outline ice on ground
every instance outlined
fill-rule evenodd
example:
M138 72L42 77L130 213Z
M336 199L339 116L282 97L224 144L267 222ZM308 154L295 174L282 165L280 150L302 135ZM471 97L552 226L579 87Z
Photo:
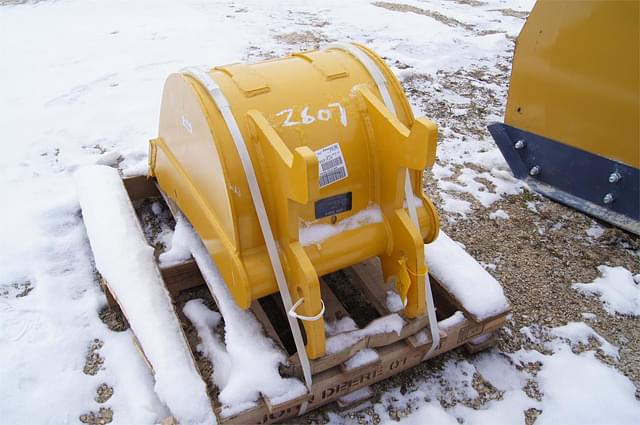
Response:
M583 312L585 313L581 313L581 316L586 320L597 320L597 318L596 314L588 312Z
M183 423L194 424L215 423L215 419L205 386L194 363L178 319L173 310L172 302L156 264L153 249L147 244L133 207L117 170L106 166L86 166L74 172L74 179L82 209L82 214L98 271L104 277L122 309L154 370L155 391L177 420Z
M440 179L451 177L453 174L453 172L449 166L443 166L435 162L431 170L434 177L439 180Z
M443 210L451 213L455 213L460 215L464 218L466 218L468 213L472 213L471 203L467 201L453 197L445 192L442 192L439 194L443 202L441 206Z
M343 232L359 228L365 225L383 222L382 212L377 205L372 205L367 208L362 210L351 216L334 224L308 223L304 223L299 229L299 242L304 246L319 244L326 240Z
M509 214L504 211L505 210L499 209L489 214L489 218L493 220L506 220L510 218Z
M535 213L538 213L537 204L539 203L535 201L527 201L526 204L527 209Z
M600 225L596 222L594 221L591 226L590 228L589 228L585 231L588 236L594 239L598 239L599 238L604 234L605 230L605 228Z
M276 346L273 341L264 335L261 325L250 311L241 310L235 302L218 270L202 242L184 217L179 216L176 221L176 234L189 249L215 299L217 306L225 321L224 333L224 346L217 346L215 337L208 335L212 330L206 323L213 323L213 317L196 304L192 304L188 310L194 318L200 331L205 333L200 336L211 343L203 349L209 350L214 369L225 367L226 371L214 376L220 391L218 398L222 406L222 416L229 416L256 406L261 393L276 403L296 398L306 393L306 387L296 378L283 378L279 373L279 366L287 361L285 353Z
M509 305L501 286L481 265L442 231L440 231L438 238L430 244L425 245L425 257L429 271L449 292L459 300L467 311L481 320L487 319L508 309Z
M541 342L540 339L541 328L537 325L532 325L530 326L525 326L521 328L520 328L519 332L526 337L528 341L532 343L537 344Z
M480 265L487 270L495 271L497 269L497 265L492 263L487 263L480 261Z
M563 326L554 328L551 330L551 334L569 341L572 345L577 344L581 344L585 345L589 343L589 338L594 338L601 345L601 349L604 354L618 360L619 358L618 348L610 343L591 328L583 322L569 322L568 324Z
M620 314L636 316L640 316L640 275L632 275L630 271L623 267L612 267L601 265L597 267L601 275L590 283L576 283L572 284L572 288L585 295L597 295L603 303L603 307L610 315Z

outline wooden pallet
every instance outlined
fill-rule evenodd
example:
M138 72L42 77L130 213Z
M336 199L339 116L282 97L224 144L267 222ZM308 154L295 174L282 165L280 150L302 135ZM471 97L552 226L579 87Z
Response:
M426 315L411 320L403 318L401 332L373 333L368 334L361 329L344 333L340 336L349 336L352 342L337 351L311 361L313 380L311 392L302 397L279 404L272 403L266 396L253 408L225 418L217 408L218 421L223 424L248 423L271 423L297 416L304 401L309 401L307 411L335 401L342 410L363 402L371 392L366 390L368 386L416 365L425 360L464 345L473 352L487 348L496 342L492 335L505 322L509 309L485 320L480 320L468 312L461 303L438 282L431 278L441 335L439 347L427 357L431 344L428 330L428 319ZM344 284L357 288L379 320L400 320L400 315L389 310L386 300L389 288L383 281L377 257L353 266L343 271ZM291 344L287 343L286 332L276 318L285 314L278 294L265 300L254 301L250 308L267 333L284 352L291 352ZM191 260L180 264L161 268L162 277L169 292L174 295L183 290L206 284L195 262ZM324 318L328 322L352 316L344 303L325 279L321 279L321 293L326 308ZM153 181L141 176L123 180L132 202L161 196ZM302 378L302 372L297 354L291 353L288 364L281 368L281 374ZM365 349L372 350L377 354L377 360L356 367L350 366L349 360ZM457 320L449 319L457 312ZM113 302L113 298L107 295L108 302ZM353 393L353 397L344 397Z

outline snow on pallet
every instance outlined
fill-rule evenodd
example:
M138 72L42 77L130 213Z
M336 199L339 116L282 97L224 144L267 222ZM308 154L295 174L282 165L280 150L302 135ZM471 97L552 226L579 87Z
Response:
M177 317L173 309L171 299L162 282L162 278L155 261L153 249L147 244L128 195L116 169L104 166L83 167L75 173L74 178L82 210L83 217L96 265L112 297L120 306L144 352L145 361L151 366L154 373L156 393L180 423L198 424L211 423L215 420L206 391L206 387L200 376Z
M372 259L344 270L345 282L358 290L378 317L362 327L358 327L345 304L325 280L321 278L321 294L326 307L325 318L327 325L327 355L311 361L313 384L309 394L300 381L302 371L296 353L291 353L291 344L287 343L286 329L278 317L285 314L277 295L252 302L249 312L243 312L235 307L213 263L201 244L191 250L194 258L160 268L162 278L158 286L174 295L183 290L207 284L225 320L225 335L222 340L210 331L220 320L218 313L209 310L199 302L192 302L184 312L194 323L204 346L208 346L214 368L213 381L220 388L219 399L225 392L226 400L214 400L215 412L220 423L270 423L297 416L306 401L310 410L335 401L342 410L365 401L371 393L368 386L461 345L472 351L486 348L493 343L492 335L505 321L510 308L491 285L499 285L480 267L484 274L467 281L470 277L459 273L449 274L441 272L438 279L431 275L441 339L439 346L429 354L431 343L426 315L413 319L401 317L402 304L397 295L383 282L378 259ZM246 386L255 385L253 398L246 404L238 393L252 394L251 388L236 389L230 398L228 369L233 360L233 339L241 335L248 335L257 321L265 334L254 336L259 342L268 335L281 357L260 350L266 350L264 343L252 343L242 347L244 359L272 358L269 372L283 375L272 376L273 385L266 385L253 377ZM153 181L142 176L123 181L131 202L161 196ZM484 311L478 311L478 306L467 305L461 301L460 291L464 284L475 285L477 279L478 285L496 293ZM453 268L474 262L461 248L451 241L446 260ZM158 366L146 351L145 342L141 340L142 347L157 375ZM115 299L126 310L122 298L115 294ZM113 285L108 285L107 292L118 291ZM136 335L139 328L130 322ZM283 364L272 364L275 357ZM225 380L220 378L220 374L226 374Z

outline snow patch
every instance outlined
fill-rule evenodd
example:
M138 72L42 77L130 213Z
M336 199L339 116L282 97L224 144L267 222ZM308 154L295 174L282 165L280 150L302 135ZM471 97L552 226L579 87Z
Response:
M105 305L105 298L95 278L90 249L81 217L72 179L66 172L55 176L37 177L0 185L0 196L11 208L0 208L0 221L3 225L0 249L0 383L0 421L8 424L67 423L90 411L98 411L103 405L95 402L96 388L103 382L115 389L107 404L114 412L114 424L156 424L170 414L155 394L153 377L132 343L132 331L112 332L100 320L98 313ZM94 376L83 373L87 347L97 339L104 345L96 351L105 361ZM14 288L16 292L3 294L3 288Z
M521 328L520 328L519 332L523 335L531 342L535 344L536 344L540 343L540 339L538 335L540 334L540 329L537 325L533 325L531 326L525 326Z
M635 424L640 416L640 404L635 398L635 385L617 370L598 361L593 351L575 355L566 344L556 343L554 354L547 356L535 352L531 354L544 365L536 377L540 389L544 396L541 408L542 412L536 422L543 425L550 424Z
M497 168L493 168L488 172L478 172L469 168L463 168L460 174L456 179L460 184L445 180L438 180L438 188L443 190L469 194L479 201L486 209L505 195L515 195L521 193L525 184L516 179L508 172ZM488 180L494 187L495 191L491 191L487 185L477 180L478 178Z
M494 387L501 391L521 390L526 385L527 379L525 375L518 373L514 373L515 369L513 363L509 357L492 350L488 352L480 354L477 359L473 362L476 369L482 376L486 380L490 382Z
M569 341L573 344L588 344L590 338L596 339L601 346L601 349L605 355L612 357L617 360L619 359L618 348L614 346L583 322L569 322L568 324L563 326L554 328L551 330L551 334Z
M326 339L326 353L331 354L339 352L353 345L362 339L368 336L394 332L400 334L405 322L396 312L389 315L378 318L369 323L365 328L342 333L337 333Z
M332 321L330 320L325 320L325 331L328 336L332 336L341 333L353 331L359 329L354 320L350 317L344 317Z
M537 204L539 203L535 201L527 201L526 204L527 209L535 213L538 213Z
M637 281L640 275L633 276L630 271L623 267L612 267L601 265L597 267L601 275L590 283L576 283L572 284L572 288L585 295L598 295L602 303L605 310L611 315L620 314L636 316L640 316L640 283Z
M378 353L374 350L370 348L364 348L357 353L352 357L345 362L345 367L347 371L353 370L378 361L379 357Z
M502 312L510 307L501 286L482 266L444 232L440 231L438 238L430 244L425 245L425 257L430 273L452 294L463 304L467 311L476 316L480 321Z
M207 357L215 367L213 368L212 377L213 383L220 388L224 387L228 383L232 360L226 350L223 343L213 331L221 323L221 315L217 312L210 310L204 303L202 299L192 299L185 304L183 308L183 312L187 318L194 326L201 341L196 350Z
M190 238L188 226L176 226L170 240L169 249L159 255L159 263L163 266L168 266L183 263L191 258L191 253L189 245Z
M493 220L506 220L510 218L509 214L504 211L505 210L499 209L489 214L489 218Z
M397 292L389 290L386 294L386 306L389 311L394 313L399 312L404 309L404 305L400 296Z
M489 270L494 271L497 269L497 265L492 263L487 263L480 261L480 265L486 270Z
M177 216L176 227L184 226L185 241L205 280L216 301L217 306L225 321L224 345L216 346L215 342L207 348L212 349L210 358L214 368L226 368L217 376L220 392L218 398L222 405L222 416L229 416L255 406L259 400L260 392L274 401L283 401L296 398L306 393L306 388L297 378L281 378L278 367L287 360L285 355L263 332L260 324L250 311L241 310L235 302L217 268L211 259L209 253L193 229L183 216ZM190 306L192 315L200 331L204 332L204 338L211 342L216 340L211 336L206 336L211 330L207 323L207 313L195 304ZM214 321L210 317L209 324Z
M472 212L471 203L467 201L461 199L455 198L445 192L441 192L440 196L443 201L442 207L445 211L461 215L464 218L466 218L467 214Z
M437 163L434 163L433 167L432 168L432 173L435 178L439 180L445 178L451 177L454 174L449 165L443 166Z
M422 345L431 339L430 338L426 331L422 330L418 332L413 336L415 339L416 345Z
M594 239L598 239L599 238L604 234L605 230L605 228L601 226L597 223L594 221L591 226L590 228L585 231L588 236Z
M319 244L326 240L343 232L355 229L365 225L383 222L382 212L377 205L373 205L335 224L305 223L299 229L299 242L304 246Z
M456 311L455 313L447 318L442 320L438 322L438 326L443 329L450 329L455 327L461 324L466 320L464 314L460 311Z
M400 424L422 424L426 423L447 424L467 423L472 424L509 424L524 423L524 411L534 408L543 412L535 422L545 424L572 424L595 423L635 424L640 413L640 405L635 398L635 388L631 381L615 369L600 362L591 351L575 355L563 340L555 340L551 354L543 354L534 350L520 350L515 353L503 353L496 349L477 355L473 361L458 361L450 359L444 363L442 371L435 371L416 382L414 389L393 388L382 394L374 409L384 424L398 423L388 414L391 409L400 412L408 410L412 413L401 419ZM474 399L479 396L470 384L476 373L502 393L500 400L488 400L479 408L475 409L452 401ZM528 397L524 390L530 380L535 382L540 390L541 401ZM540 370L535 376L520 367L525 363L540 363ZM453 407L443 408L443 403Z

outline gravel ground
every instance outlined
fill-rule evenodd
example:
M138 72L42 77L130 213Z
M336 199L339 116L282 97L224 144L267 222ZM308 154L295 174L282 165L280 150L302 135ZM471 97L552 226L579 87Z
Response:
M520 333L519 329L524 326L557 327L572 321L584 321L583 313L594 313L598 318L587 323L607 340L620 347L621 361L613 364L608 357L600 356L601 360L612 364L632 380L636 386L640 387L640 360L637 355L640 350L640 317L610 316L596 297L585 297L570 287L572 283L593 281L598 276L597 265L624 266L634 274L640 273L640 238L613 227L608 227L600 238L593 240L585 231L591 227L594 219L530 192L525 192L519 196L513 196L498 202L493 206L508 212L509 220L491 220L487 209L464 220L458 220L454 223L444 222L443 227L452 237L465 245L470 253L479 261L496 265L495 270L489 271L502 283L513 310L512 320L508 323L512 336L502 332L498 348L511 353L523 347L544 351L541 346L533 344ZM526 204L535 198L537 212L530 210ZM438 196L432 187L429 191Z
M102 356L99 351L104 345L103 341L96 339L90 343L85 360L85 365L83 371L86 375L95 376L102 368L105 360ZM97 412L93 411L80 415L79 420L83 423L93 425L104 425L113 421L113 410L109 407L101 407ZM95 401L102 404L107 402L113 394L113 388L103 382L97 387L96 392ZM115 319L120 309L114 308L111 314L111 319L114 323L118 321ZM111 321L104 321L106 323Z

